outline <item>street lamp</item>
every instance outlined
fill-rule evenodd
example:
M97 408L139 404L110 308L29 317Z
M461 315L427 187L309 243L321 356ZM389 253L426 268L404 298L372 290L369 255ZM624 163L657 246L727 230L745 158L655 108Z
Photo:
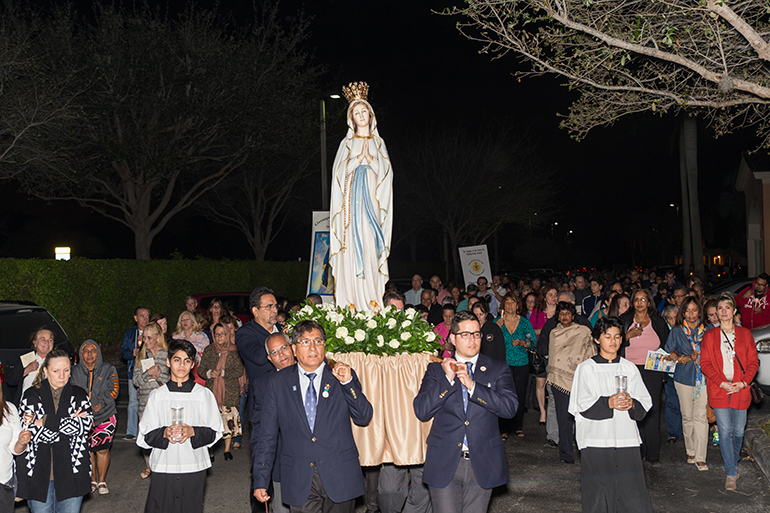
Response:
M320 133L321 155L321 178L322 182L321 186L322 202L322 211L329 211L329 190L328 173L326 163L327 159L326 150L326 122L325 99L320 99ZM334 94L328 97L332 99L340 99L340 95Z

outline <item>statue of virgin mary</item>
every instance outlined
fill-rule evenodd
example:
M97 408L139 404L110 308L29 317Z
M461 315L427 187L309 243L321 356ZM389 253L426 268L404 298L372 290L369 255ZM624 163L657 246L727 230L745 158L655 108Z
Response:
M346 117L348 128L346 136L340 143L333 165L330 210L330 263L335 282L335 299L338 306L353 306L358 309L382 308L382 299L389 276L387 261L389 255L392 231L392 194L393 172L385 144L379 135L376 117L371 106L367 101L368 85L364 82L354 82L343 88L343 92L349 103Z

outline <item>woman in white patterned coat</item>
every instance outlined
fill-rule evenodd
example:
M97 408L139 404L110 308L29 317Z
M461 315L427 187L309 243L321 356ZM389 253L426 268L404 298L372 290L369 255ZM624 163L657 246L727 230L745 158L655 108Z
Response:
M26 499L31 513L50 511L67 513L78 512L84 496L90 492L90 458L86 438L93 425L93 416L86 391L70 383L70 360L67 353L55 348L46 356L33 386L24 393L20 406L22 429L31 433L31 439L24 452L17 457L17 477L19 482L17 496Z

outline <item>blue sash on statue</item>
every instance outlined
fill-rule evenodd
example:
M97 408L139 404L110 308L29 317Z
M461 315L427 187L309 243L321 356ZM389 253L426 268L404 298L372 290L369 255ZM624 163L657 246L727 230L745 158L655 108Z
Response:
M363 237L364 223L368 224L369 228L374 236L378 259L385 247L384 236L378 221L378 213L369 194L368 179L368 170L372 168L368 165L359 165L354 172L351 188L352 198L352 222L354 233L354 247L356 267L356 276L360 278L366 278L363 260Z

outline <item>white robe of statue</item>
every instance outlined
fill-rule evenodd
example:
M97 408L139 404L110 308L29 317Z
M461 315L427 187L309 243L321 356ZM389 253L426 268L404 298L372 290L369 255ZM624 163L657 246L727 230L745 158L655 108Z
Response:
M333 166L330 209L330 262L335 282L335 299L338 306L354 305L356 309L371 309L375 306L382 307L382 299L389 276L387 261L389 255L392 231L392 192L393 176L392 167L384 141L380 138L373 110L366 100L355 100L349 105L347 118L348 130L338 149ZM355 126L351 114L357 104L366 104L370 114L370 137L360 137L355 134ZM363 144L367 144L372 160L368 163L359 159L363 148Z

